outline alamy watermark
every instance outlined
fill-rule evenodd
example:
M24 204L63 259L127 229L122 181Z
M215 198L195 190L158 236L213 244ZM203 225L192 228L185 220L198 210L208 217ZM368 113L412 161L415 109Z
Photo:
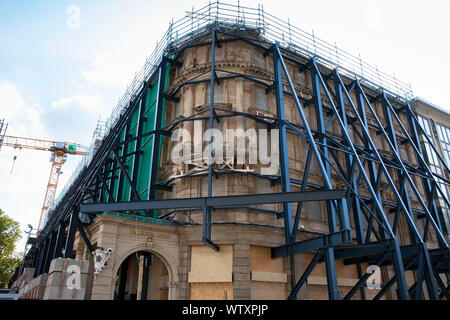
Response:
M369 265L366 272L371 274L366 281L366 285L368 289L381 289L381 271L379 266L377 265Z
M79 6L75 5L71 5L67 7L66 12L68 15L68 17L66 21L66 25L69 30L76 30L81 28L81 10Z
M81 276L80 267L76 265L69 265L66 270L66 272L69 276L67 277L66 284L67 288L72 290L75 289L79 290L81 287Z
M171 153L171 161L175 164L194 164L201 165L205 163L210 164L245 165L243 164L254 165L259 164L264 165L261 169L261 174L269 175L277 173L279 168L279 129L274 129L268 130L263 128L258 130L251 128L246 130L240 129L228 129L224 132L216 128L208 129L203 132L201 122L197 122L194 126L193 138L189 130L181 128L176 129L170 138L174 143Z

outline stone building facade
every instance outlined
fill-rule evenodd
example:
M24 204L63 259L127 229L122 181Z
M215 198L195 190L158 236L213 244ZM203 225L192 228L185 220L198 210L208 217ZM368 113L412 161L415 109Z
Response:
M218 253L202 243L202 211L181 212L173 215L173 219L184 223L161 225L150 218L137 221L126 215L105 214L97 217L88 230L90 241L96 246L114 249L109 265L93 282L91 299L111 299L118 298L133 299L138 291L138 263L140 255L146 252L152 255L153 262L163 266L154 280L150 275L148 286L155 281L160 284L160 290L149 291L147 298L178 299L286 299L293 286L292 277L298 278L312 259L312 253L297 255L292 265L289 257L271 259L270 248L284 244L283 222L272 213L246 209L216 209L213 214L212 241L220 247ZM178 102L167 102L165 120L167 124L203 111L203 115L208 116L210 85L208 73L202 74L210 68L211 45L201 45L186 49L178 59L182 66L170 69L168 88L173 88L198 75L197 82L182 86L177 92ZM265 93L265 87L242 77L221 80L215 87L214 104L221 114L228 110L263 116L269 119L276 117L275 92ZM273 75L273 62L270 56L264 57L264 51L242 41L222 41L221 47L216 49L216 64L217 72L219 78L235 73L270 79ZM270 181L251 174L260 173L264 165L258 164L233 164L233 159L224 157L222 167L236 170L233 174L219 175L213 182L213 196L281 192L281 185L271 185ZM166 138L163 143L159 180L165 180L193 172L206 166L203 154L195 152L204 141L184 141L181 135L173 139ZM328 229L325 203L305 203L304 216L300 221L300 239L309 239L312 235L326 233ZM160 193L161 198L185 198L207 196L207 178L193 176L174 180L173 191ZM287 139L290 174L292 178L299 179L303 176L307 149L306 142L296 135L288 131ZM324 263L320 263L312 272L305 287L298 295L298 299L327 299L326 276ZM358 269L353 265L347 266L337 260L338 285L342 298L358 280ZM313 99L311 77L308 70L300 71L294 64L288 63L292 78L304 99ZM216 124L223 133L227 129L259 129L261 124L247 117L229 117ZM175 143L190 143L195 155L190 163L174 164L169 159ZM178 126L190 133L193 138L201 136L208 127L207 119L182 122ZM286 120L296 123L301 122L292 98L286 97L285 102ZM82 239L78 235L75 245L77 259L88 259L89 255ZM438 119L443 119L435 108L428 109L419 100L415 111L419 114L437 115ZM378 149L388 154L390 149L374 129L371 133ZM401 145L400 150L402 159L415 163L413 150L406 145ZM323 183L317 164L313 161L311 171L312 181ZM305 107L312 129L316 128L314 107ZM120 278L124 263L129 265L124 288L120 289ZM409 243L405 221L400 219L400 230L406 231L401 241L405 244ZM384 116L380 102L373 102L379 117L384 121ZM281 210L281 205L263 205L266 210ZM364 290L367 298L373 297L379 290ZM394 195L387 191L382 196L387 200L395 201ZM356 143L362 143L358 136L348 129ZM408 280L414 281L414 272L407 271ZM386 278L390 275L390 267L382 271ZM337 126L334 130L336 136L341 135ZM249 144L245 159L248 163ZM412 197L412 205L419 206ZM362 270L367 269L368 265L362 265Z
M314 257L315 251L272 259L272 248L286 244L284 221L278 217L283 210L283 204L267 204L234 208L231 202L229 207L213 208L211 240L220 248L216 251L202 241L203 211L198 209L158 210L157 214L142 215L135 212L104 212L97 215L85 229L86 237L94 248L111 249L112 254L104 268L97 274L93 273L94 258L81 234L76 232L72 258L90 262L89 274L84 283L84 299L101 300L211 299L222 300L266 299L286 299ZM236 135L224 141L223 149L214 151L214 173L211 196L251 195L282 192L280 165L252 161L252 153L261 146L261 139L267 139L265 156L279 152L279 140L271 133L263 137L257 134L277 121L277 95L272 85L275 79L274 56L264 47L255 44L262 38L259 33L250 28L240 32L239 37L219 33L214 39L219 44L212 50L213 37L206 36L184 48L168 67L163 126L170 129L170 135L162 137L157 174L158 182L165 185L157 190L157 200L208 197L208 154L204 152L209 138L211 101L219 121L213 116L213 128L223 133L231 130ZM323 115L329 137L342 142L344 129L339 126L330 110L333 106L323 91L317 96L313 73L307 66L310 59L287 50L284 53L286 66L312 132L320 139L318 109ZM290 191L304 191L302 183L307 170L308 176L304 183L311 191L324 187L324 177L314 156L308 168L309 143L293 130L286 130L287 164L291 181ZM450 119L447 113L420 99L416 99L414 112L430 123L430 135L448 163L450 148ZM387 159L394 157L391 148L377 126L379 120L384 127L389 120L380 98L381 88L367 85L367 95L375 114L363 103L364 112L367 116L367 131L378 152ZM329 212L325 201L303 203L296 241L307 240L330 233ZM377 181L384 214L390 224L396 225L400 246L413 245L408 224L404 215L393 215L399 203L386 178L382 174ZM335 260L339 298L344 298L369 268L369 263L348 264L343 260ZM328 299L326 262L319 262L308 276L306 283L297 295L296 299ZM349 106L358 104L357 90L349 90L349 99L344 104L347 131L353 144L364 150L366 142L361 135L361 125L356 121L357 115ZM412 167L419 165L413 149L398 133L403 129L394 122L392 127L401 160ZM305 130L293 96L285 93L283 103L285 121L298 131ZM103 192L100 199L111 192L117 201L131 201L131 185L122 179L121 184ZM345 151L326 158L328 167L336 168L349 162ZM380 292L380 288L371 289L362 287L352 299L371 299ZM336 170L330 170L330 180L334 189L348 189ZM421 205L411 186L407 185L408 200L413 210L420 211ZM372 241L378 241L375 232L368 232L373 221L367 218L361 231ZM394 269L389 265L380 267L383 284L393 277ZM370 204L370 189L362 183L358 185L358 195ZM430 232L426 243L430 250L439 247L436 233ZM421 197L426 198L421 178L415 174L412 179ZM405 270L409 287L417 280L417 271ZM396 185L401 185L394 164L387 170ZM421 234L428 225L417 216L412 219ZM352 240L357 238L356 222L349 210ZM448 227L448 210L441 207L442 223ZM381 299L396 299L395 285ZM121 144L125 144L134 129L125 130ZM236 153L240 143L244 146L243 163ZM325 85L331 88L336 85L331 76L325 78ZM397 114L402 123L408 123L407 112ZM329 75L334 71L320 65L320 72ZM173 161L174 153L180 154L180 145L182 162ZM295 217L298 203L292 203L291 211ZM282 90L289 90L284 76ZM211 72L213 50L215 74ZM211 99L211 76L215 79ZM434 156L427 154L430 165ZM349 83L355 79L344 78ZM140 107L147 108L145 101Z

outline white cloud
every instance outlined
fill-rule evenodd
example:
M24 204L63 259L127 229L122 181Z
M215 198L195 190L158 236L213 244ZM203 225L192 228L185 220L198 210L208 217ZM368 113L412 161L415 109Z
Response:
M74 96L66 98L62 98L52 103L52 109L60 110L77 109L82 109L94 113L100 113L105 110L105 105L103 97L97 94L93 96L78 93Z
M0 117L5 118L9 125L8 128L8 132L11 135L23 136L46 137L47 130L41 120L42 108L36 103L31 102L26 102L19 90L14 83L8 82L0 82L0 100L5 107L0 110Z
M124 56L124 54L102 53L95 57L91 64L92 69L89 71L83 70L82 75L88 84L123 89L130 81L136 70L136 66L131 63L125 63L125 61L132 61L129 56Z

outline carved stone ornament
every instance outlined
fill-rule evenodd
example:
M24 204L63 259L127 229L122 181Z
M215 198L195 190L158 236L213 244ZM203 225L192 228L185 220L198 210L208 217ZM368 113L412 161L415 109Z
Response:
M104 270L107 265L107 263L113 250L111 247L106 250L105 251L103 247L99 247L93 252L92 253L94 257L94 275L98 275L102 270Z

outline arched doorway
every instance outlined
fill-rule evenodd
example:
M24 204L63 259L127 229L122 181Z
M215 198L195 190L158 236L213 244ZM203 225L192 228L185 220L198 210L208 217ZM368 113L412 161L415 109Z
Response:
M129 255L122 263L117 273L114 296L114 300L168 300L168 289L169 277L168 270L164 262L156 255L150 252L144 251L138 251Z

